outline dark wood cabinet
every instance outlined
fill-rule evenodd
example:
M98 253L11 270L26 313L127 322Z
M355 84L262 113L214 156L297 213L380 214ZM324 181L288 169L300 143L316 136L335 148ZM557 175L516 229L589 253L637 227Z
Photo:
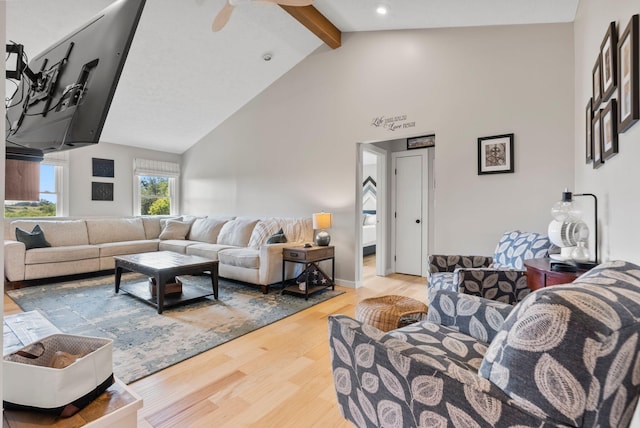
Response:
M570 283L573 281L587 270L579 269L575 272L555 271L551 270L551 264L552 260L548 258L538 258L536 259L530 259L523 261L527 271L527 285L532 290L536 290L544 287Z

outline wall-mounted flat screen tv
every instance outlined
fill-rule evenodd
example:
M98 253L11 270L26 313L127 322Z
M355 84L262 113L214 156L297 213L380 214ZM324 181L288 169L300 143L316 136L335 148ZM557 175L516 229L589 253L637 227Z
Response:
M75 31L32 59L23 73L18 89L6 110L6 155L11 158L30 157L53 151L70 149L98 143L108 112L146 0L117 0Z

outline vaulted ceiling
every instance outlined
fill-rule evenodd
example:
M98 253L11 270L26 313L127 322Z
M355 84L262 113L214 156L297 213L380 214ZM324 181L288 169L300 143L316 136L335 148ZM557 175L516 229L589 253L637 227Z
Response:
M227 0L147 0L146 5L102 134L103 141L176 153L184 152L267 87L324 43L281 7L268 3L234 0L238 4L226 26L216 34L211 31L211 21ZM578 0L315 0L313 6L342 32L393 30L446 27L564 22L574 21ZM23 44L28 55L32 57L83 24L95 14L110 4L113 0L16 0L6 2L7 15L6 30L7 39ZM377 14L375 8L381 5L387 6L388 12L385 16ZM272 57L270 61L263 60L266 53Z

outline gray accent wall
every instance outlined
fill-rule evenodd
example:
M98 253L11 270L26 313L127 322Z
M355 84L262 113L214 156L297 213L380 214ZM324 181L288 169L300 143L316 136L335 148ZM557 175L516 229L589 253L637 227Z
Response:
M572 185L574 177L573 114L573 24L562 24L377 32L344 34L342 48L335 50L321 47L183 154L183 211L195 214L306 216L321 210L333 212L332 244L336 244L337 278L344 285L354 284L357 246L355 242L356 214L356 143L388 140L436 132L437 140L435 155L435 209L433 249L439 253L491 254L504 229L545 231L550 220L549 209L564 187ZM515 133L515 173L477 176L477 137ZM398 128L371 125L374 119L399 117Z

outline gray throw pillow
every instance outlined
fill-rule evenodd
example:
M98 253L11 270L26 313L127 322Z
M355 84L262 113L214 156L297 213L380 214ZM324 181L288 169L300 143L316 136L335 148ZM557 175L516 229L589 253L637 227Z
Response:
M282 228L280 228L277 232L270 237L268 239L266 243L269 244L282 243L286 243L287 241L286 236L285 236Z
M44 233L39 225L36 225L31 232L26 231L20 228L16 228L16 239L20 242L24 243L27 250L34 248L42 248L51 246L45 239Z

